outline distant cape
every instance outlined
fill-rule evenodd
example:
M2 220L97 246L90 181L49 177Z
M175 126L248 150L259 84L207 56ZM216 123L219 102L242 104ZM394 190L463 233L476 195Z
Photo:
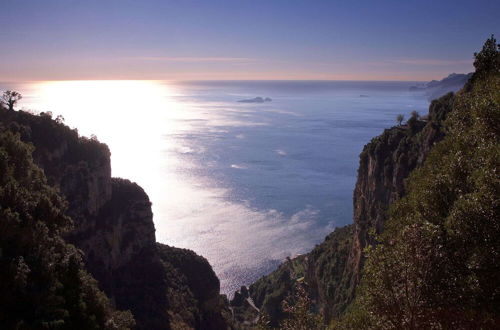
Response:
M433 80L427 83L418 84L409 88L410 92L423 92L427 98L427 99L432 100L437 98L447 93L451 92L455 92L461 89L469 79L472 75L472 73L462 74L453 73L441 80Z

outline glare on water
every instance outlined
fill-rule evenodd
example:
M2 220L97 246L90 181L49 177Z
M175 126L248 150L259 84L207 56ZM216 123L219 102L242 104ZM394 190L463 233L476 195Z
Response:
M176 92L173 87L162 81L112 81L58 81L38 82L31 85L29 101L23 103L24 107L40 111L51 111L54 116L62 115L69 126L77 128L80 134L87 136L96 135L100 141L108 144L112 155L112 175L129 179L138 183L143 187L151 198L156 215L164 214L165 210L159 210L174 205L179 206L187 202L188 194L182 180L175 176L176 158L168 156L169 150L177 148L174 141L165 136L175 136L176 132L184 129L181 119L189 114L173 97Z

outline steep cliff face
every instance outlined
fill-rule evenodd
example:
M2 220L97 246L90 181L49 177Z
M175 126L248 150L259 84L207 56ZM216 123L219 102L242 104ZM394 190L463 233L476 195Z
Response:
M377 237L377 243L366 255L360 282L354 303L347 313L335 321L334 329L432 329L496 329L500 327L500 307L499 284L500 268L497 261L500 254L500 226L499 199L500 183L498 172L500 165L500 47L492 35L485 43L481 52L475 54L474 66L476 71L467 84L453 99L452 112L446 113L446 99L437 100L431 109L430 122L446 116L445 137L426 154L431 145L427 130L423 130L411 141L419 148L415 156L422 154L425 161L421 163L418 156L415 169L404 184L404 197L394 202L382 223L383 233ZM370 244L370 240L358 235L358 244ZM360 220L370 220L370 214L360 211Z
M425 121L421 120L410 119L406 125L385 130L381 135L375 138L365 146L360 156L360 164L358 170L358 174L353 196L354 210L353 220L354 226L354 233L346 270L344 276L349 278L348 290L352 299L354 295L356 286L359 282L361 270L363 266L363 249L375 243L375 235L382 232L390 205L405 194L405 180L414 169L422 164L434 144L444 138L443 122L452 108L454 96L450 93L432 102L429 108L429 113Z
M297 260L300 266L295 265L293 269L302 268L304 272L299 276L290 276L290 263L288 262L250 286L250 295L256 303L257 307L261 308L270 316L272 324L277 324L284 316L281 307L281 301L292 292L296 281L302 276L305 283L307 283L308 293L327 322L333 317L343 313L354 297L364 263L363 252L364 248L375 243L375 235L382 232L390 205L405 194L405 180L414 169L422 164L434 144L445 136L443 122L452 108L454 95L450 93L432 102L429 108L429 115L422 119L415 117L409 119L407 124L387 129L365 146L360 156L357 180L353 195L354 211L352 225L337 229L311 252Z
M0 122L21 135L22 140L33 144L35 148L33 155L34 160L44 171L50 184L58 188L68 202L67 214L74 220L74 229L66 236L68 240L84 252L86 267L98 281L100 287L119 309L132 311L138 327L144 329L170 329L172 324L182 321L186 328L201 328L200 320L207 320L207 324L215 324L219 330L227 327L223 312L223 304L212 304L215 300L222 299L219 294L219 283L207 261L196 270L186 264L200 265L200 261L195 258L195 254L191 252L191 259L181 258L179 254L186 255L171 247L158 248L156 241L150 201L143 189L130 181L111 177L110 152L106 145L100 143L96 140L79 137L77 132L45 114L37 116L25 112L1 111ZM176 315L170 308L175 306L174 298L177 290L185 286L189 292L195 292L193 299L187 301L182 307L195 309L193 315ZM207 287L195 288L185 283L193 270L200 276L206 279ZM192 317L198 321L191 322Z

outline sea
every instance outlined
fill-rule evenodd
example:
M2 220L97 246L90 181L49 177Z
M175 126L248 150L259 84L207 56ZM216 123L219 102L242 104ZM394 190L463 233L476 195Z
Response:
M99 80L95 81L49 81L0 83L0 90L17 90L24 95L17 108L37 113L50 111L85 136L95 136L111 148L113 176L127 178L140 184L148 194L152 203L157 241L173 246L190 249L203 256L210 262L221 282L221 292L230 296L243 285L247 285L275 269L284 259L308 252L337 227L352 223L353 204L352 198L360 155L364 145L384 130L397 124L396 115L403 114L407 119L413 109L425 115L429 104L425 96L408 91L416 82L357 81L177 81ZM252 102L258 97L271 99L263 102Z

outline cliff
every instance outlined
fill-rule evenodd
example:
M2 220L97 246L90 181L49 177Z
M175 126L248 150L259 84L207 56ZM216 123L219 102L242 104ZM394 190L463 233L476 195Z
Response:
M389 206L405 195L405 181L413 170L422 165L434 144L443 139L444 135L443 123L453 106L454 94L450 93L434 101L429 105L429 114L425 120L411 118L406 125L385 130L381 135L375 138L365 146L360 156L357 180L353 196L354 212L353 216L354 230L352 245L349 255L345 276L349 277L349 292L352 300L355 288L359 282L360 272L363 266L363 248L375 244L375 235L380 234L383 230Z
M500 181L498 174L500 166L500 47L492 35L485 43L481 52L475 54L475 72L467 84L453 99L452 110L447 112L447 107L437 107L443 111L431 111L430 122L445 116L445 137L441 139L438 135L429 135L425 129L415 135L413 159L408 165L417 167L404 182L403 191L394 195L382 194L393 201L388 212L381 208L382 220L360 208L361 220L369 220L374 232L384 231L374 240L358 231L355 238L359 245L370 245L362 257L350 259L362 265L363 270L354 301L349 310L331 325L336 329L498 329L500 325L499 267L497 262L500 251L499 201ZM360 206L380 199L374 194L368 198L362 195L357 201ZM376 171L376 167L368 165L366 177L370 178L370 170ZM351 283L357 284L359 274L351 277ZM437 145L428 144L436 137L441 140ZM362 186L360 192L375 192Z
M209 329L213 322L219 330L227 327L223 314L224 304L212 304L208 301L219 301L219 282L208 263L191 252L157 245L150 200L143 189L130 181L111 177L110 152L107 146L94 139L80 138L76 130L71 130L58 119L53 120L50 114L33 115L29 113L0 110L0 122L11 130L20 134L22 140L34 145L33 158L36 164L43 169L49 184L56 187L67 201L67 215L74 220L74 228L65 238L83 251L86 268L97 280L102 289L118 309L132 311L139 329L169 329L175 323L187 324L185 328L200 329L202 321L208 325L202 329ZM195 308L191 316L174 311L179 308L179 302L175 300L175 293L181 289L189 291L190 298L183 302L182 308ZM204 276L206 287L195 287L195 281L189 281L194 276Z
M0 319L2 329L125 329L129 329L135 325L131 312L118 312L102 291L98 289L95 279L85 270L80 251L64 240L63 235L72 229L73 221L65 214L66 204L56 189L48 185L46 177L41 169L33 161L32 155L33 147L21 141L19 135L14 133L0 123L0 224L1 230L0 243Z
M444 138L443 123L453 106L454 94L450 93L432 102L429 107L429 113L425 118L411 117L406 124L388 129L365 146L360 156L357 180L353 195L354 212L352 225L337 229L309 253L295 260L286 262L274 272L260 279L249 287L249 295L258 307L268 314L272 325L277 325L286 315L282 312L281 304L284 298L292 294L298 281L305 283L308 295L327 323L334 317L342 314L353 300L364 263L363 249L375 243L375 236L383 231L388 209L391 204L405 195L406 184L405 180L413 170L422 164L435 143ZM244 319L249 307L239 311L240 318Z

